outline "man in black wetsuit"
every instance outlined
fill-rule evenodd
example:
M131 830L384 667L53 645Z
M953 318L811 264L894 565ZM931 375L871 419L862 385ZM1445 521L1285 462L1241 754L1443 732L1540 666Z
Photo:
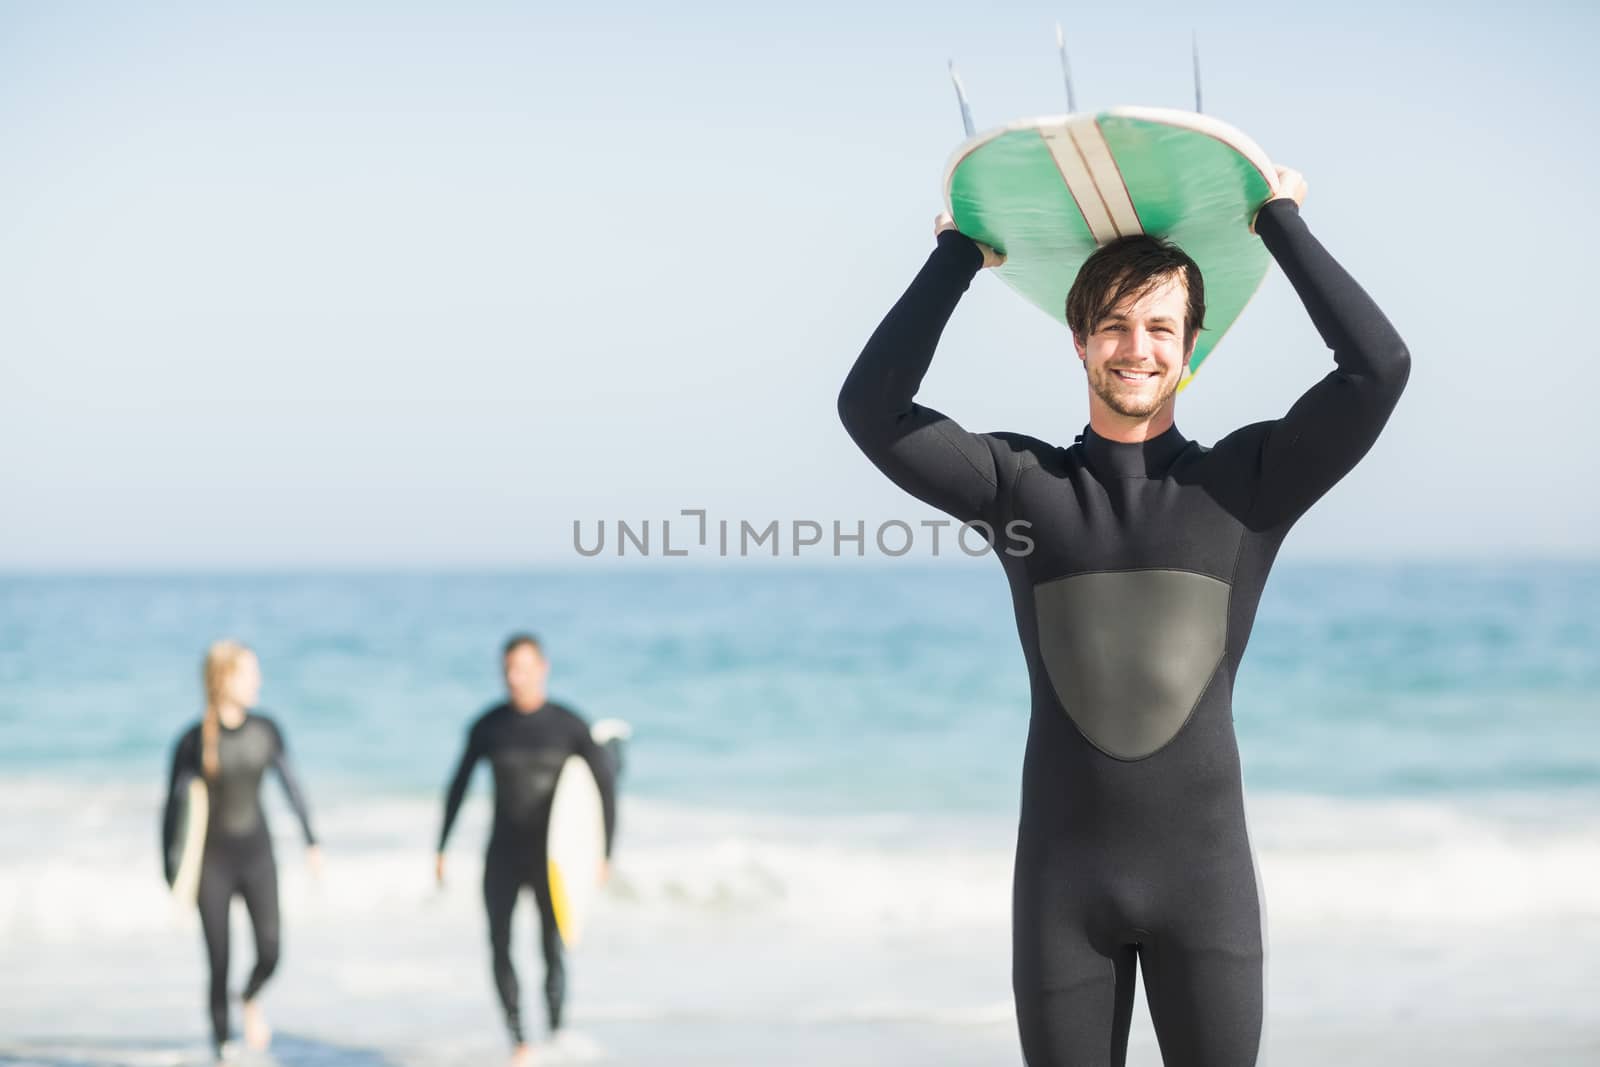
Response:
M607 860L595 875L603 882L609 875L609 860L615 827L616 795L612 760L592 738L588 724L569 709L546 698L548 663L536 638L521 633L511 638L504 647L503 664L509 700L490 709L473 722L464 751L448 791L436 862L436 875L442 886L445 873L445 845L478 759L487 759L492 767L495 791L493 826L485 857L483 888L488 919L495 980L515 1049L514 1063L526 1063L530 1056L520 1012L520 991L509 947L512 912L522 887L532 888L539 912L546 974L545 991L548 1022L552 1033L560 1029L565 986L561 937L554 917L546 871L546 836L552 798L561 768L570 755L581 755L590 766L600 790L604 814Z
M903 490L965 522L987 524L1008 578L1031 685L1031 721L1024 763L1013 894L1013 984L1022 1050L1031 1067L1119 1065L1124 1062L1138 960L1165 1064L1244 1067L1257 1061L1263 1017L1264 919L1244 813L1230 695L1269 567L1292 524L1369 451L1399 398L1409 372L1409 353L1383 314L1310 233L1299 212L1305 183L1294 171L1279 171L1279 194L1259 211L1254 227L1293 286L1334 357L1335 367L1281 418L1244 427L1208 448L1184 438L1174 424L1175 393L1204 317L1203 279L1181 250L1145 236L1121 238L1091 256L1068 295L1067 318L1089 384L1090 424L1068 448L1012 433L975 434L913 400L946 322L975 274L1003 257L957 232L946 215L936 225L937 249L863 349L838 398L843 424L867 456ZM1026 523L1026 540L1003 533L1017 521Z

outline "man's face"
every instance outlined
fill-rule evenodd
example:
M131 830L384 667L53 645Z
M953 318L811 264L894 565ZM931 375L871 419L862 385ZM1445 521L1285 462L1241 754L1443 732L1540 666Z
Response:
M1194 345L1184 340L1187 288L1181 274L1174 274L1135 299L1125 300L1091 328L1092 332L1081 342L1074 337L1075 350L1085 366L1088 382L1093 394L1117 415L1141 420L1152 416L1173 399Z
M514 703L520 706L535 706L542 701L548 666L543 656L530 645L522 644L513 649L505 656L504 665L506 685Z

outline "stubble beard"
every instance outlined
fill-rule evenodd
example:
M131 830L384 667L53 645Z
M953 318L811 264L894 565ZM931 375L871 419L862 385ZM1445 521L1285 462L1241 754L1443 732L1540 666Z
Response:
M1148 418L1156 413L1174 397L1181 379L1181 374L1174 374L1152 398L1146 400L1142 393L1125 392L1118 389L1121 384L1106 367L1090 376L1091 385L1096 395L1113 411L1122 416L1130 418Z

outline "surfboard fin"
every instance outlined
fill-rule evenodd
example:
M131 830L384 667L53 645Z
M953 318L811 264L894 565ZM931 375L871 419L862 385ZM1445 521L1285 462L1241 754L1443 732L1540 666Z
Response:
M949 74L954 85L961 111L966 137L975 136L976 131L969 103L959 76L956 71L952 58L948 63Z
M1077 110L1074 87L1067 52L1065 48L1063 31L1061 25L1056 23L1056 39L1063 76L1069 112L1075 114Z
M1195 112L1203 114L1200 59L1198 45L1197 33L1192 33L1192 57L1195 103Z
M632 726L623 720L610 718L596 721L591 728L591 735L595 742L601 744L614 739L626 740L632 736Z
M613 773L620 776L624 768L625 762L626 741L632 736L632 727L625 721L618 719L604 719L594 723L591 728L591 736L596 743L610 755Z

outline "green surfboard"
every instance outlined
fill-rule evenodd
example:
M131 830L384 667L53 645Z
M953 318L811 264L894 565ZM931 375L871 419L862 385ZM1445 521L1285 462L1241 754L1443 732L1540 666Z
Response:
M995 272L1022 296L1064 325L1066 296L1082 264L1099 246L1125 234L1147 233L1172 240L1196 261L1204 277L1207 308L1205 325L1180 388L1186 386L1259 287L1271 257L1249 227L1256 211L1274 193L1275 169L1260 148L1240 131L1207 115L1177 110L1126 107L1093 114L1078 114L1023 120L970 138L955 151L945 173L945 201L959 231L1004 253L1008 260Z

